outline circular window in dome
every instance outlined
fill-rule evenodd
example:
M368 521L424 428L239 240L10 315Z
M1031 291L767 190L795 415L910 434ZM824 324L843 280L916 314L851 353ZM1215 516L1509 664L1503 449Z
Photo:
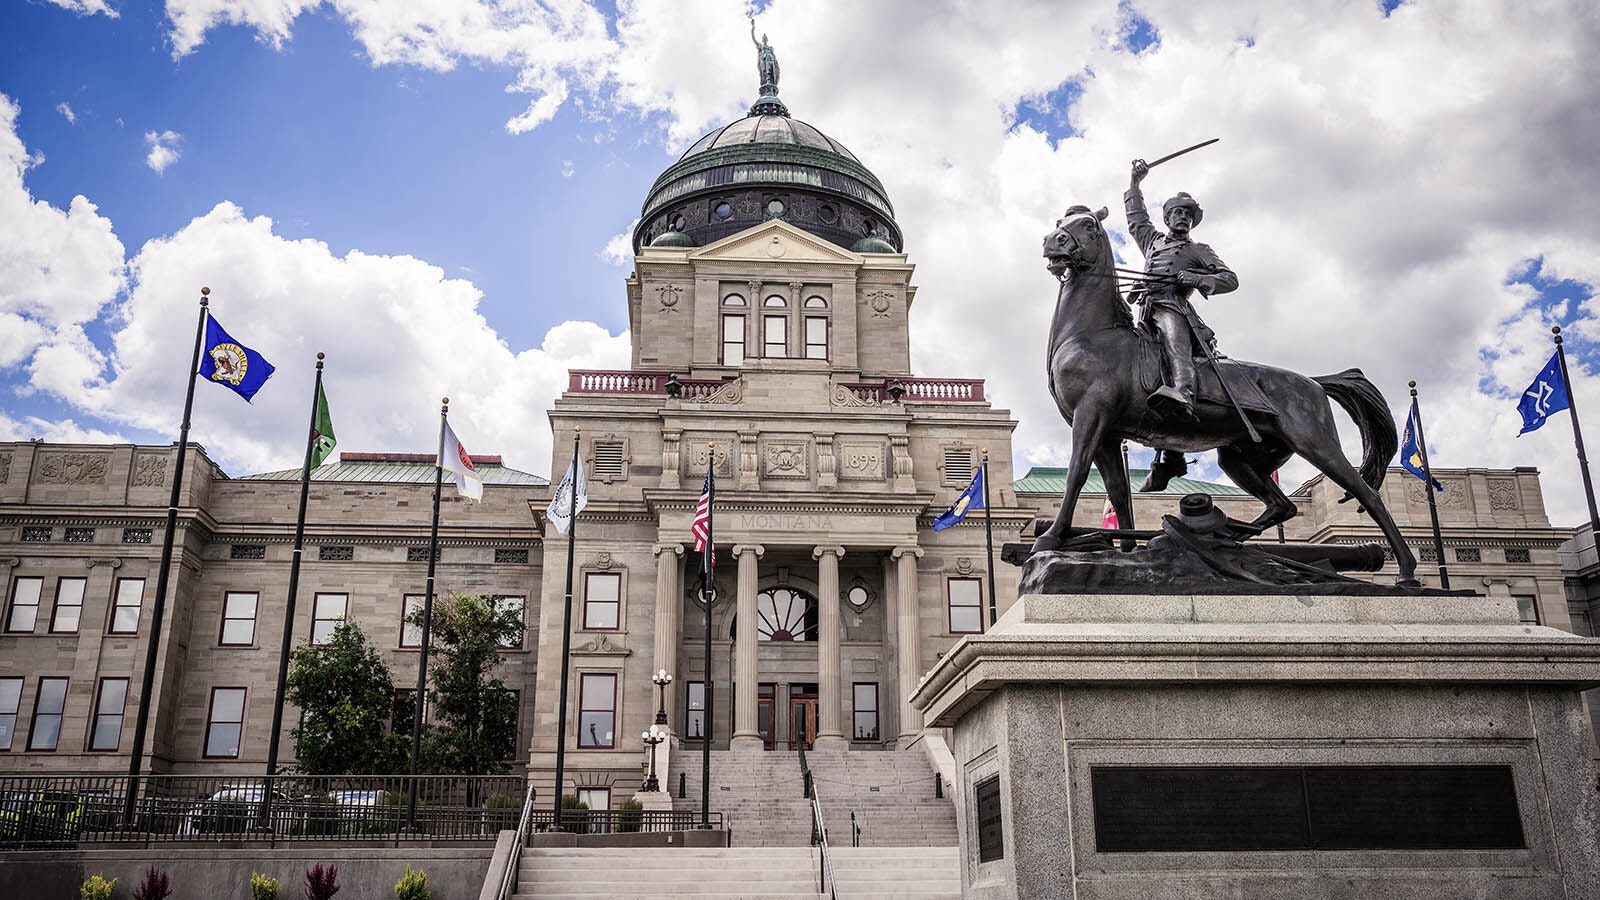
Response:
M733 214L733 208L727 201L720 201L713 207L713 213L718 220L726 220L731 218Z
M675 214L668 219L668 226L670 230L682 232L686 226L686 222L685 217L681 214Z
M864 235L869 236L877 236L878 230L876 222L871 219L865 219L862 226Z
M785 209L784 203L778 199L772 199L767 204L766 209L769 217L777 217L782 215Z
M818 216L820 220L827 224L833 224L838 221L839 215L836 209L832 205L823 204L818 211Z

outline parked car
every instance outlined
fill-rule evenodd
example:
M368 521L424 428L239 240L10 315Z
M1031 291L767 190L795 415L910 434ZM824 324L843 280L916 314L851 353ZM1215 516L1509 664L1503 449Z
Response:
M260 785L240 785L225 787L190 806L180 820L177 833L183 835L248 832L261 824L264 793ZM279 834L298 834L306 831L308 804L304 799L290 797L278 791L272 791L272 830Z
M0 795L0 846L14 846L20 844L70 842L77 840L83 814L83 801L75 792L60 790L39 789L35 790L12 790Z
M375 789L371 790L339 790L329 791L327 796L333 805L331 812L336 819L336 827L329 829L330 833L352 835L396 833L402 824L404 796L385 790Z

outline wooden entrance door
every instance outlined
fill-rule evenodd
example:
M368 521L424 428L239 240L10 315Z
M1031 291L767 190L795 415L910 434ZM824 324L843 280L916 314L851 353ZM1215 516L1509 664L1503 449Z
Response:
M765 750L772 750L776 748L775 715L775 699L771 695L758 697L758 729L762 737Z
M803 735L805 739L804 747L808 750L812 748L817 729L817 697L800 695L791 697L791 712L789 749L796 749L799 736Z

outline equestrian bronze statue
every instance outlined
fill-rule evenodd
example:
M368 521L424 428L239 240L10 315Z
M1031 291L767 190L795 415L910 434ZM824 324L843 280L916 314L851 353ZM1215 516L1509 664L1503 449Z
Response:
M1416 560L1377 492L1399 444L1396 426L1384 397L1357 369L1312 378L1283 369L1219 357L1197 317L1182 314L1189 293L1172 287L1204 287L1213 270L1136 273L1146 288L1184 301L1165 322L1186 326L1179 340L1163 340L1160 317L1155 328L1137 326L1118 288L1118 270L1103 222L1109 211L1073 205L1044 239L1043 256L1061 285L1049 335L1047 361L1049 390L1073 434L1064 498L1054 523L1033 543L1033 552L1061 549L1069 535L1071 518L1093 462L1101 472L1110 502L1122 529L1133 529L1131 490L1119 447L1124 438L1178 454L1216 449L1219 467L1235 484L1265 504L1265 511L1250 524L1236 523L1235 532L1253 536L1296 515L1297 510L1271 477L1293 454L1304 458L1353 497L1380 528L1393 551L1402 585L1414 585ZM1329 400L1341 406L1357 423L1364 453L1358 472L1342 452ZM1163 346L1176 346L1183 359L1163 366ZM1173 384L1172 370L1192 379L1186 386ZM1171 392L1190 402L1162 403Z

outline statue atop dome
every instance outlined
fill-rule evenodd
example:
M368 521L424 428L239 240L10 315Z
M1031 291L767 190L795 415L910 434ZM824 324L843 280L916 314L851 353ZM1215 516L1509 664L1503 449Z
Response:
M756 41L756 29L754 18L750 18L751 37L758 53L758 68L760 79L760 97L777 97L780 69L775 52L768 41L767 35L763 33L760 40Z

